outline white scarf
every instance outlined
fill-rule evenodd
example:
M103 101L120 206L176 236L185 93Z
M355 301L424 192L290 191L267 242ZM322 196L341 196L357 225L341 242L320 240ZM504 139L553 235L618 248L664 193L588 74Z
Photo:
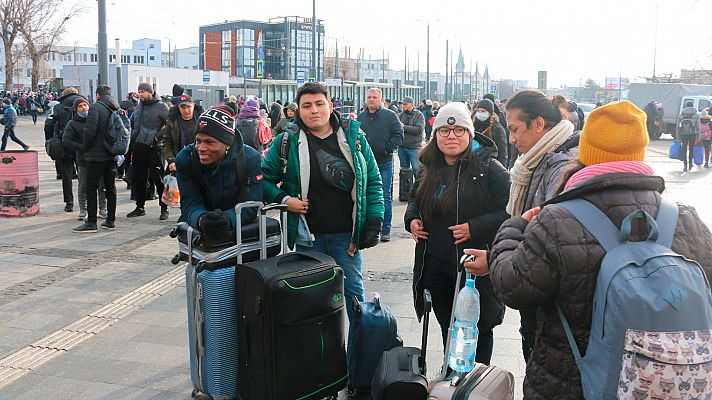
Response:
M563 120L543 135L543 136L528 152L521 155L516 161L511 171L511 183L509 200L506 210L512 216L520 216L525 210L522 209L526 200L527 190L533 173L536 169L545 155L553 151L560 146L570 137L573 132L574 128L573 124L567 120Z

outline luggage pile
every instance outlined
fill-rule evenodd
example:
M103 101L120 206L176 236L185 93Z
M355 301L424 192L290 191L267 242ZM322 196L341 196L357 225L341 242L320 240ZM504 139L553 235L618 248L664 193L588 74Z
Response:
M194 398L261 400L266 399L319 399L336 395L347 383L344 318L343 273L331 257L317 252L280 253L286 247L286 206L247 202L236 206L237 224L234 240L226 240L222 243L202 236L187 224L179 224L171 235L179 240L179 253L173 261L187 260L186 274L191 374ZM252 206L258 210L256 223L242 225L241 210ZM267 211L279 209L281 222L267 217Z
M172 262L188 261L186 272L190 362L193 387L192 397L198 399L285 400L334 398L348 385L350 395L372 394L374 400L399 399L513 399L513 375L495 366L478 365L465 375L450 376L428 384L425 361L429 316L433 304L426 290L421 348L404 347L398 333L395 317L376 295L371 302L353 301L354 317L348 332L349 355L346 351L344 284L343 272L330 256L314 251L288 252L286 231L286 206L246 201L236 206L236 230L223 238L206 237L185 223L179 223L170 235L179 241L179 251ZM254 207L257 211L257 222L242 224L242 210ZM279 211L279 220L267 216L270 210Z

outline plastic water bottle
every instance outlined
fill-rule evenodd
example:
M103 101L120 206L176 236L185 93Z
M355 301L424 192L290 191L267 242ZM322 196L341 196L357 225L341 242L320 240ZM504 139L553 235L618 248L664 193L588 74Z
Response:
M460 291L456 300L455 317L450 344L448 352L448 365L454 370L458 372L468 372L474 368L478 334L477 323L480 316L480 301L479 294L476 288L474 279L466 279L466 285Z

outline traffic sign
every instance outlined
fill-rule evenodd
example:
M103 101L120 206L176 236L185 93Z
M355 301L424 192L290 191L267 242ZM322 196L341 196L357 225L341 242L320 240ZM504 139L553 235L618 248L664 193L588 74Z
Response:
M296 77L297 83L302 84L306 81L305 80L306 74L304 70L297 70L297 74Z
M492 93L496 93L497 89L497 86L496 85L492 85L491 87L491 91Z
M210 82L210 70L206 69L204 69L203 72L203 82L206 83Z
M264 61L262 60L257 60L256 64L257 66L257 71L256 78L261 79L259 78L263 78L264 74Z

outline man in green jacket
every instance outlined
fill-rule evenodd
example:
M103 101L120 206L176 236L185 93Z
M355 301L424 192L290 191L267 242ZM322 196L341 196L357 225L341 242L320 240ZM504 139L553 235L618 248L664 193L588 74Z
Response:
M376 161L363 132L356 121L341 118L332 108L326 86L318 83L306 83L299 90L296 97L298 113L293 124L288 125L287 130L276 137L262 164L265 203L285 203L288 207L288 237L290 248L296 244L297 250L315 250L332 256L344 271L348 316L352 319L351 300L355 295L360 301L364 301L364 294L362 273L363 263L360 249L376 246L379 241L384 211L382 183Z

